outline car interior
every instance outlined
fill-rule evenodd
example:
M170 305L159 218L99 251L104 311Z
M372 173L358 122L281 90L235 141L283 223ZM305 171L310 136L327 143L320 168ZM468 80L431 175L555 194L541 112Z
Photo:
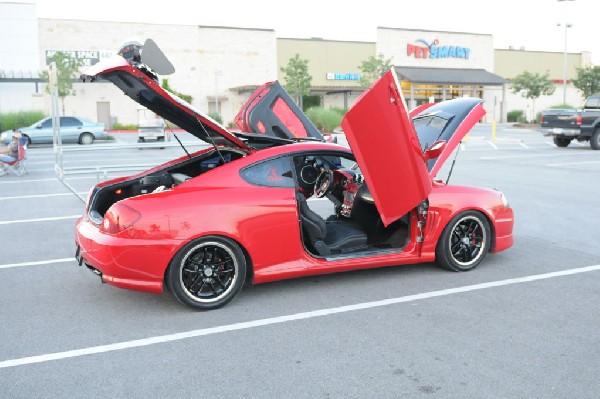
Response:
M334 155L304 155L294 157L294 165L298 179L297 199L304 246L313 256L334 256L366 251L397 249L404 247L408 243L409 231L409 219L407 215L385 227L379 215L372 195L358 166L353 160ZM310 198L326 198L331 202L333 211L329 216L311 209L310 203L315 204L315 201L306 201Z

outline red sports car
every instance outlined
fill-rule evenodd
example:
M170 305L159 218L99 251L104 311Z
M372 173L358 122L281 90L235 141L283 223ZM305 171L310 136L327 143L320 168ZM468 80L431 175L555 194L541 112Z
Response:
M360 97L341 123L351 149L326 141L276 81L262 86L243 107L236 120L243 133L233 133L158 85L154 74L143 64L117 58L94 66L87 75L110 80L128 96L212 146L133 176L103 182L91 190L84 215L76 223L77 260L101 276L103 281L123 288L159 293L166 287L181 303L195 309L213 309L225 305L239 293L245 282L256 284L283 279L366 268L432 262L455 272L474 269L488 253L502 251L512 246L513 211L500 191L446 184L434 177L463 137L485 113L479 98L460 98L407 111L397 76L392 69ZM332 214L324 217L311 210L312 196L331 202Z

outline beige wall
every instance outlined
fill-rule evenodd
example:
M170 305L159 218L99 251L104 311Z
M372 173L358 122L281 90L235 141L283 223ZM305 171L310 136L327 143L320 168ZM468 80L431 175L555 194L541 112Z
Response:
M229 88L244 85L258 85L275 79L277 75L277 53L275 31L266 29L249 29L188 25L172 25L45 19L39 19L40 49L40 59L45 66L45 50L96 50L104 54L114 54L126 40L136 39L142 42L147 38L153 38L177 69L174 75L168 77L171 88L193 97L193 105L207 113L209 101L214 101L215 93L220 98L226 98L221 105L221 112L225 124L232 120L244 100L229 93ZM76 99L69 99L67 104L72 103L73 112L77 109L78 114L95 120L96 102L103 98L111 101L111 112L118 116L120 123L136 123L136 103L105 88L94 89L91 84L77 84L79 94Z
M584 99L581 92L570 83L566 84L566 97L564 94L562 81L564 74L564 52L529 51L509 49L495 49L495 73L508 79L513 79L518 75L526 71L541 74L549 73L549 78L555 82L555 92L548 96L542 96L534 101L523 98L520 94L513 94L510 90L510 84L507 93L507 111L516 110L524 110L529 119L533 119L535 114L547 108L563 104L563 98L566 98L566 103L573 106L578 107L583 105ZM580 53L567 53L567 81L571 80L577 76L576 69L591 66L591 55L588 51Z
M349 80L327 80L327 73L331 72L344 74L353 73L360 74L359 65L370 56L375 56L375 43L369 42L356 42L336 41L317 39L300 39L278 38L277 43L278 80L285 84L283 74L279 68L284 67L288 64L289 59L299 54L301 58L308 59L309 72L312 77L312 86L324 86L347 87L358 86L358 82Z
M499 75L508 79L512 79L518 75L525 71L542 74L549 72L550 79L555 80L562 80L564 73L564 52L556 52L530 51L507 49L495 49L495 55L494 72ZM590 60L589 53L567 53L567 81L577 76L576 68L581 68L590 65Z

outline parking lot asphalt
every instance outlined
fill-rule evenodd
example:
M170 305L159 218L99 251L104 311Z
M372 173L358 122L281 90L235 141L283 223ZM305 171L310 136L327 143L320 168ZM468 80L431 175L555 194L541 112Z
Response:
M514 248L489 256L477 269L467 273L450 273L431 264L393 267L298 279L248 287L228 306L212 312L194 312L181 306L167 294L157 295L122 290L105 284L74 260L74 220L84 212L84 203L57 180L54 170L55 155L48 145L28 149L27 176L0 176L0 235L4 244L0 257L0 398L62 397L277 398L597 398L600 391L600 314L600 230L596 204L599 197L600 151L592 151L587 143L572 143L568 148L557 148L538 132L499 126L496 140L492 140L490 125L476 125L459 154L449 183L498 188L504 192L515 212ZM79 146L65 146L64 165L69 168L157 164L183 154L181 147L99 150L135 141L135 135L121 134L113 142L72 152ZM74 174L66 177L73 190L83 196L98 180L124 173ZM446 178L452 162L448 162L437 177ZM184 143L192 144L195 139L182 135Z

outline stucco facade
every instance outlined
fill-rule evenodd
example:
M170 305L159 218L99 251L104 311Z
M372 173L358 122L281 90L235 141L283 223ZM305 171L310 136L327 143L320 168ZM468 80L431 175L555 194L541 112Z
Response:
M48 19L39 19L40 58L45 64L47 51L97 52L99 59L114 54L126 40L136 40L143 43L146 38L153 38L175 66L176 72L171 76L161 77L169 80L169 85L176 91L193 96L193 106L213 112L218 108L226 123L231 120L245 99L230 91L231 87L253 84L257 85L277 78L276 39L274 30L186 25L168 25L112 22L104 21L100 22ZM80 115L94 120L98 119L98 102L110 101L110 114L121 123L136 123L138 105L115 90L101 83L76 83L77 96L66 98L66 112ZM81 101L82 96L91 101Z
M410 107L426 101L436 101L466 95L483 97L488 115L485 120L505 121L508 110L525 110L530 120L537 111L562 103L563 53L500 49L494 49L493 35L467 32L446 32L388 27L377 27L377 42L338 41L315 38L307 39L277 38L275 30L208 26L45 19L37 19L34 4L14 3L0 3L0 112L37 109L50 113L50 100L42 85L32 83L47 63L47 58L55 51L68 51L90 65L115 53L125 41L135 39L142 42L147 38L153 38L177 69L174 75L165 77L174 90L193 96L193 106L208 112L220 112L225 125L231 123L237 111L254 89L265 82L278 79L284 83L284 75L281 70L296 53L309 61L309 72L312 77L311 95L319 97L320 104L326 107L350 107L365 89L359 85L361 63L369 57L382 54L398 67L439 70L438 81L419 82L403 79L402 86ZM108 83L75 83L76 95L65 99L65 112L111 124L116 121L126 124L136 124L138 105ZM525 71L543 74L547 72L557 87L553 95L541 97L534 103L510 92L510 79ZM567 54L567 103L578 107L583 101L581 94L569 81L576 76L576 69L590 65L591 54L585 53ZM469 82L469 75L476 72L506 79L506 83ZM462 71L462 78L455 82L444 81L443 74L449 70ZM7 73L19 79L7 79Z

